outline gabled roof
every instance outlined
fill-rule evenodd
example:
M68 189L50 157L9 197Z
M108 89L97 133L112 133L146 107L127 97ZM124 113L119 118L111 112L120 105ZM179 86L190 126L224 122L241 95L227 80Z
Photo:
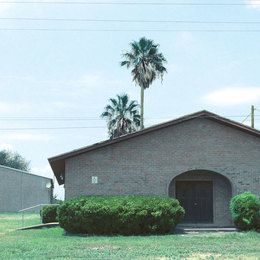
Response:
M232 120L222 117L218 115L205 110L194 113L163 123L152 126L136 132L131 134L125 135L114 139L101 142L88 146L84 147L65 153L49 158L48 160L55 175L57 179L59 184L64 184L65 160L72 157L85 153L107 146L140 136L145 134L151 132L164 128L175 125L197 118L207 118L211 120L216 121L224 125L226 125L248 133L255 136L260 137L260 131L247 126Z

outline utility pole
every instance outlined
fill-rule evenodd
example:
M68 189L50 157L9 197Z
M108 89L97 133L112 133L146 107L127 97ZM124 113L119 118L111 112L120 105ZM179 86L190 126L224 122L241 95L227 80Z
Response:
M253 104L251 107L251 127L254 128L254 125L255 111L256 110Z

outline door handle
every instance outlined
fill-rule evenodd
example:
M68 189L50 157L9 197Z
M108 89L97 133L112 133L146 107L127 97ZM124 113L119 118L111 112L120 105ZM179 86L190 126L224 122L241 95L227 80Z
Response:
M197 206L197 203L194 203L195 206Z

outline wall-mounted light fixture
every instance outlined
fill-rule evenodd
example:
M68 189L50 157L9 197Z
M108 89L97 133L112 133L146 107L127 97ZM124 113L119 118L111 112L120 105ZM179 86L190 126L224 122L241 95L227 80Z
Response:
M47 183L46 184L46 188L48 189L52 188L52 184L53 183L49 182Z

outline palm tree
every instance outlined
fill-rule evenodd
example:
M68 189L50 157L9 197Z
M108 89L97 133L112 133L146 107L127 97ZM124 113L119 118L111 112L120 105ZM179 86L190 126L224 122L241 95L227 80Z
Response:
M167 71L164 65L167 62L162 53L159 53L159 45L155 44L153 40L145 39L147 38L143 37L137 42L137 41L130 43L131 48L130 52L127 52L123 54L124 61L121 62L121 66L125 66L128 68L132 68L131 74L132 74L134 82L141 87L141 103L140 101L141 107L141 129L145 128L144 127L144 90L150 87L154 80L160 77L163 81L163 75Z
M139 106L137 101L130 101L129 97L126 93L122 95L118 95L114 98L109 99L109 104L105 107L104 112L100 115L107 120L108 132L111 139L127 134L137 131L140 126L140 121Z

